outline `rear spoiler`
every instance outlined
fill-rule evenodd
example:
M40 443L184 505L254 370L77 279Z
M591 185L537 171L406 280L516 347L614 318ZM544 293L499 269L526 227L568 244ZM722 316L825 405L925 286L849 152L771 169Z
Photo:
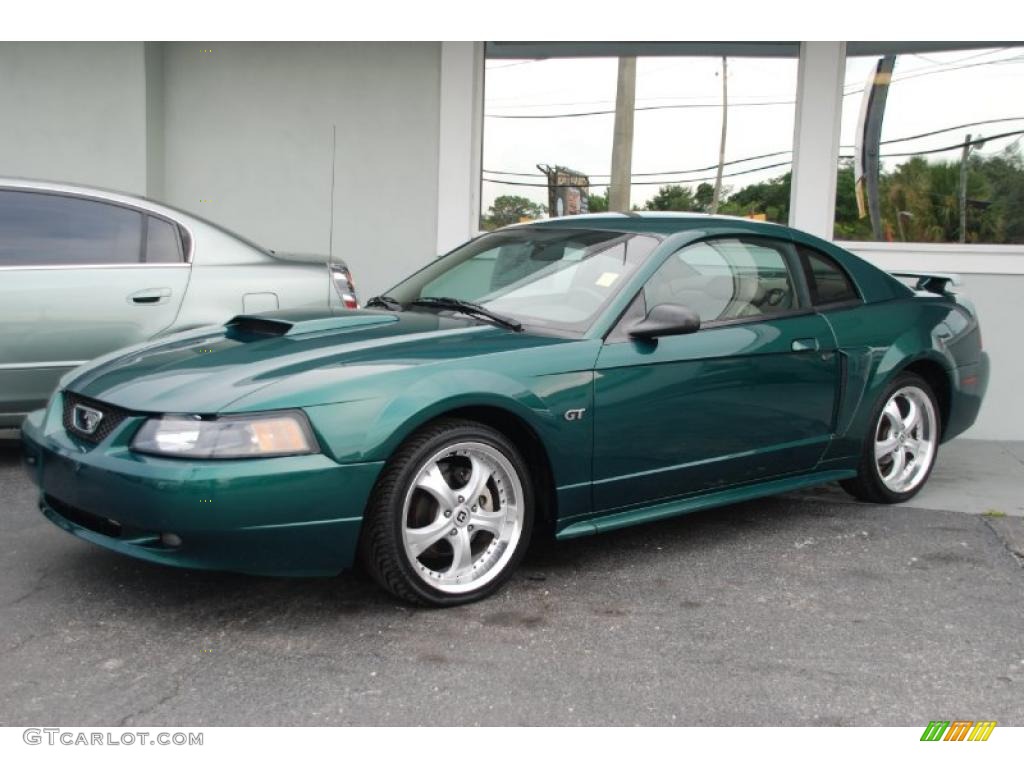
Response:
M946 273L902 272L892 272L891 275L895 277L916 279L915 289L942 295L950 293L948 286L958 287L962 285L962 280L958 274Z

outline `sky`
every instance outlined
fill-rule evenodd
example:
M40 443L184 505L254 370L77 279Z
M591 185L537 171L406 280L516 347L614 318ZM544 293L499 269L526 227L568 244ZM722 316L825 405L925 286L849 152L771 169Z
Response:
M498 194L520 194L546 206L547 198L544 176L519 176L511 174L538 174L537 164L561 165L591 175L592 191L605 192L610 166L614 114L537 119L543 115L614 110L618 61L614 57L534 60L488 60L486 64L482 203L485 211ZM911 152L961 143L966 133L989 135L1024 129L1024 51L1024 46L898 56L883 123L882 141L978 121L1009 117L1015 120L956 130L883 147L883 152ZM717 164L721 126L722 59L711 57L646 57L638 58L634 138L632 203L641 205L656 193L660 184L713 177L715 170L669 173L709 167ZM729 107L726 161L792 150L797 80L797 59L731 58L726 62ZM878 57L857 57L847 59L841 136L842 154L852 154L864 85ZM743 172L723 180L732 190L785 173L789 165L751 170L790 161L789 153L726 166L726 173ZM1000 151L1020 136L990 141L978 151L988 154ZM931 159L959 157L960 149L931 155ZM540 185L536 187L494 183L488 179ZM890 158L883 161L888 168L906 158Z

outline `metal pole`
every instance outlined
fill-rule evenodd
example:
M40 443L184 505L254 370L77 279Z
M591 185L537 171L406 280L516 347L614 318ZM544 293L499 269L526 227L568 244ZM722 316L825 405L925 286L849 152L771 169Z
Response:
M967 171L968 159L971 147L971 134L967 134L963 145L960 169L959 188L959 213L960 217L959 228L959 243L966 243L966 224L967 202Z
M620 57L618 61L618 72L615 115L608 206L609 211L626 212L630 210L630 192L632 149L633 143L636 76L636 57Z
M727 87L727 58L722 56L722 92L723 92L721 133L719 159L710 212L715 215L718 211L721 194L727 130L727 112L728 108Z

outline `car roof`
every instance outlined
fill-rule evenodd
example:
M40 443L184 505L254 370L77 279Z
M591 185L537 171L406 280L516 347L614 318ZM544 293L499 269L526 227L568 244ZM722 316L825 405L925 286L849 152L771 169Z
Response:
M725 235L748 234L785 239L800 245L809 246L830 256L841 264L853 278L865 301L881 301L908 295L908 289L896 279L853 253L819 237L784 225L740 217L697 213L638 212L588 214L532 221L510 226L496 231L513 231L518 228L559 229L600 229L665 237L684 232L692 232L696 238L720 233Z
M540 219L509 227L580 228L594 228L664 235L691 230L739 229L777 236L786 234L791 229L775 223L758 221L742 217L698 213L646 212L587 214L547 219Z

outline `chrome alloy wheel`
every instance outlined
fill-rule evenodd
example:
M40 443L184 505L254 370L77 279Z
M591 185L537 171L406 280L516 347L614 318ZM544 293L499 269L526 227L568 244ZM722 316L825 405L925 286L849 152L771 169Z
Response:
M902 388L893 393L883 409L875 431L874 456L879 477L884 485L893 493L907 493L917 488L927 475L935 457L938 439L936 413L931 399L921 388L910 385Z
M439 591L452 594L465 593L482 587L500 574L514 554L523 530L523 488L521 479L511 463L499 450L483 442L458 442L437 452L421 465L404 500L402 536L406 554L414 570L423 581Z

